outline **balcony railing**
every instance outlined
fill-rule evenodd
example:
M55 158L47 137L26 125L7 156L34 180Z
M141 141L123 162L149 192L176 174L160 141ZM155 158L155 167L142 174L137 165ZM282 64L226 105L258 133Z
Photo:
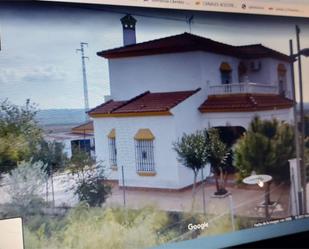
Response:
M279 94L278 87L276 86L266 84L247 82L245 83L236 83L226 84L214 85L208 84L208 89L209 95L214 95L238 93L256 93L275 94Z

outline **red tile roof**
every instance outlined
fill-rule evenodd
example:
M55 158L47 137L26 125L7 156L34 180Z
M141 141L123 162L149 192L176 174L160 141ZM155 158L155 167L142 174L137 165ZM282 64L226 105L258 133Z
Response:
M110 100L92 109L87 112L89 114L108 114L112 113L112 111L116 109L120 106L124 104L127 101L118 101Z
M169 110L177 105L194 94L201 89L197 89L193 91L162 92L152 93L148 91L145 92L127 101L124 101L116 107L112 108L107 108L109 106L112 106L112 103L117 101L111 101L89 111L90 116L109 114L113 116L122 115L132 115L145 114L149 115L162 114L170 114ZM108 109L109 111L105 110Z
M93 126L93 121L88 121L90 122L87 122L78 126L74 127L71 129L72 133L77 134L93 134L94 129Z
M284 97L280 95L266 94L233 94L229 95L216 95L208 96L207 100L199 107L199 110L204 113L211 112L243 112L252 111L269 110L289 108L293 106L294 102L291 100Z
M243 59L251 59L267 57L275 58L286 61L290 60L289 56L266 47L260 44L256 44L244 46L235 46L222 43L203 37L187 33L176 35L158 39L135 44L98 52L97 55L107 58L116 58L148 55L157 54L172 53L194 51L202 51L211 52L219 54L224 54L237 57Z

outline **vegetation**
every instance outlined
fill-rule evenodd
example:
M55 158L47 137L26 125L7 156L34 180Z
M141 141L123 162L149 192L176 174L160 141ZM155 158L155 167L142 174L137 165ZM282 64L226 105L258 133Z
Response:
M146 248L167 242L174 236L173 231L167 231L163 234L157 234L160 229L167 226L169 221L167 213L158 211L151 207L147 207L140 210L127 210L120 208L90 208L86 205L81 205L71 210L63 219L47 219L43 217L37 220L38 224L27 224L25 231L25 242L26 248L47 249L57 248L78 249L107 249L111 248L116 249L131 249Z
M239 170L240 180L249 175L254 171L258 174L268 174L272 176L275 181L289 181L289 166L288 159L295 157L295 148L293 128L289 125L285 123L277 121L276 119L270 120L262 120L258 117L255 117L250 124L249 128L242 138L239 139L236 145L235 152L235 165Z
M223 195L227 193L227 191L225 188L228 173L227 170L228 166L226 162L230 153L230 151L226 144L221 141L219 133L217 129L213 128L207 131L207 136L206 140L207 142L207 159L211 166L211 168L214 174L215 174L216 186L217 192L216 190L215 195ZM220 177L220 182L219 180Z
M19 164L17 168L13 169L7 179L8 192L11 199L10 203L6 205L3 211L3 216L8 217L20 216L27 220L30 215L41 213L42 209L44 205L44 200L40 196L40 191L43 185L46 180L46 166L41 162L37 162L33 163L24 161Z
M111 187L105 182L106 178L104 174L104 166L100 162L96 162L96 160L90 156L86 151L80 150L74 152L71 161L70 170L76 180L76 185L75 193L78 197L80 201L86 202L90 207L100 206L106 199L111 192Z
M10 103L6 100L5 100L0 103L0 174L5 173L16 167L18 163L24 160L29 160L36 149L38 143L42 137L42 132L34 118L37 112L35 104L30 103L30 100L27 100L25 106L17 106Z
M232 232L232 226L230 214L219 217L210 216L205 219L205 215L199 214L195 215L184 213L169 212L159 211L153 207L145 207L139 210L125 209L119 207L99 208L92 208L82 203L81 205L71 210L63 217L57 217L35 216L25 224L25 248L48 249L62 248L69 249L107 249L111 248L116 249L138 249L147 248L169 242L195 238L201 236L216 235L228 232ZM235 230L251 227L256 220L235 217ZM209 221L209 227L203 230L193 231L188 232L188 223L196 224L203 223Z
M50 175L54 172L61 170L64 170L65 166L69 163L69 160L66 153L64 153L64 144L60 142L52 141L47 141L43 139L41 139L38 144L38 148L32 156L32 160L35 161L41 161L45 164L47 165L46 170L47 170L47 174Z
M206 165L208 161L207 148L207 143L206 138L205 131L197 131L189 135L185 134L173 145L174 150L176 151L178 156L178 160L186 167L192 170L194 178L193 181L193 189L192 193L193 197L193 204L196 190L196 183L198 174L201 169Z
M213 128L211 129L202 131L198 131L194 133L188 135L184 134L178 142L174 143L174 150L177 152L179 161L185 166L189 168L193 171L194 175L193 188L193 197L195 196L196 182L199 171L201 169L208 163L210 163L212 170L215 174L216 184L217 190L215 194L220 195L224 194L228 191L225 190L225 184L227 176L227 166L226 161L230 153L229 149L226 144L222 142L219 133L217 129Z

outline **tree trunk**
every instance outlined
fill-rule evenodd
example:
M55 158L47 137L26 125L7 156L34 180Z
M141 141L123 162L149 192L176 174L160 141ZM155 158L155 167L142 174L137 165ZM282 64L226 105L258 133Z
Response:
M223 178L224 178L223 183L223 189L227 188L226 187L228 175L227 172L225 172Z
M219 183L219 178L218 180L219 177L217 173L215 173L215 180L217 192L219 192L220 188Z
M53 174L52 172L51 174L51 181L52 195L52 205L53 209L55 206L55 202L54 189Z
M271 182L267 182L265 185L266 189L265 196L266 194L265 203L266 201L265 205L270 205L271 204L270 197L270 186Z
M194 178L192 192L192 206L191 208L193 213L195 201L196 184L197 176L198 172L196 171L194 171Z
M221 167L219 168L220 172L220 184L219 187L221 191L223 188L223 180L224 182L223 175L223 171Z

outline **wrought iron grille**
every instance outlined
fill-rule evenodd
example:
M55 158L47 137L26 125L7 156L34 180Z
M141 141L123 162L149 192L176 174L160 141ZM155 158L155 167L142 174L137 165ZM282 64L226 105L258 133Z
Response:
M109 144L109 152L110 166L112 167L116 167L117 165L117 154L116 143L116 139L114 138L108 138Z
M153 140L135 140L135 152L137 171L155 172L154 151Z

